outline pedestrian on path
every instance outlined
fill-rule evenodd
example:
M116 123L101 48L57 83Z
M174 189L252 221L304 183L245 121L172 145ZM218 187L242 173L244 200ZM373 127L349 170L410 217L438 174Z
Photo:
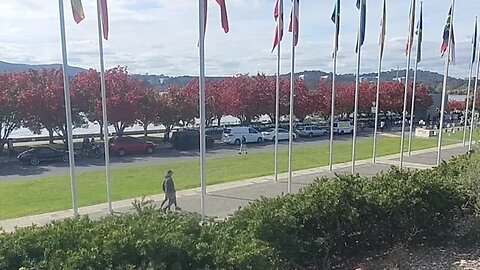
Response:
M242 137L240 146L239 153L240 154L242 154L243 151L245 151L245 154L248 154L246 145L247 143L246 138L243 134Z
M161 205L162 209L170 211L171 206L174 205L176 211L177 210L182 210L178 207L176 199L176 192L174 183L173 178L173 171L169 170L166 175L162 184L163 191L165 192L165 196L164 200ZM167 202L168 201L167 207L163 208L164 204Z
M382 120L380 123L380 128L381 132L384 132L385 125L385 121Z

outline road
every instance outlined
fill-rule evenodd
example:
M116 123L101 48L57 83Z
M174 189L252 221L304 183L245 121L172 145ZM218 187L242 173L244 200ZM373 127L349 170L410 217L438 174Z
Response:
M69 169L68 164L58 163L42 164L36 167L26 164L22 164L16 161L0 163L0 182L6 182L23 180L42 177L65 175L69 175ZM146 166L155 164L177 162L193 160L198 160L199 151L178 151L167 149L162 149L151 155L136 155L121 157L111 156L111 169L130 167ZM78 159L76 162L76 172L80 173L104 170L104 159ZM207 150L207 158L225 157L238 155L238 147L225 145L216 145L214 149ZM329 137L321 137L320 138L306 139L300 138L294 142L294 147L301 147L325 145L329 143ZM258 144L249 144L248 149L249 153L271 152L275 148L272 142ZM335 142L347 142L351 140L351 135L335 136ZM282 141L279 146L280 149L288 149L288 141ZM365 134L357 139L364 140L371 139L371 134Z

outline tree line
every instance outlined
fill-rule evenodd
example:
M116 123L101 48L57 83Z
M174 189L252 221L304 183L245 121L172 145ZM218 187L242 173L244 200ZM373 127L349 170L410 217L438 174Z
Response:
M150 124L163 124L168 132L175 126L184 126L193 122L198 115L198 80L193 80L185 86L170 85L165 93L131 77L125 67L117 67L106 71L106 80L108 120L118 134L122 134L127 127L137 124L143 126L146 135ZM37 135L46 128L52 141L55 133L62 137L66 134L63 75L62 71L57 68L0 74L0 144L3 145L14 130L24 126ZM239 118L242 124L248 124L267 114L273 121L275 116L275 102L276 78L261 74L253 76L247 75L238 75L219 80L206 81L206 95L207 125L219 124L221 117L229 115ZM72 115L74 127L86 127L90 121L102 124L102 111L99 73L92 69L70 78L71 86ZM331 93L331 85L329 81L319 80L316 89L308 89L301 78L294 80L295 96L294 113L296 118L302 121L308 116L314 115L328 119L330 115ZM402 112L404 84L394 81L381 83L380 92L380 111ZM350 83L336 85L336 114L346 116L353 112L355 84ZM375 99L376 85L371 83L361 83L359 107L361 113L370 114ZM287 116L289 112L290 79L280 79L280 116ZM426 108L431 105L431 100L424 85L417 86L416 103L419 109ZM409 87L409 103L412 89Z

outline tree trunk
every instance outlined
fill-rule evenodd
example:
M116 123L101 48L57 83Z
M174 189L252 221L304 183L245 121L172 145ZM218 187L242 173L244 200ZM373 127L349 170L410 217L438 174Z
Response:
M47 129L49 136L49 144L53 144L54 142L54 130L51 128L47 128Z
M163 141L165 142L169 142L170 140L170 135L171 127L172 126L169 125L165 126L165 131L163 135L164 135Z
M144 123L143 126L144 132L144 136L147 137L148 135L148 123Z
M219 128L221 125L221 117L218 117L217 122L218 120L217 125Z

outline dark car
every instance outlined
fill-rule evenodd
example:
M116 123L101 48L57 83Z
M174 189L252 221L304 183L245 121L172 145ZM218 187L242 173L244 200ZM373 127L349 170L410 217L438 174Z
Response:
M138 138L124 136L126 137L119 137L110 139L109 149L112 153L116 153L120 156L123 156L127 154L140 154L145 153L150 154L154 153L155 149L155 144Z
M183 151L188 150L198 150L200 146L200 136L198 130L182 130L173 133L171 140L174 149ZM214 139L206 134L206 147L209 148L213 147L214 143Z
M47 146L42 146L38 147L35 147L23 152L19 154L17 158L19 161L31 163L29 164L37 166L40 162L47 161L59 161L68 162L69 160L68 152L62 150L58 150L54 148Z

